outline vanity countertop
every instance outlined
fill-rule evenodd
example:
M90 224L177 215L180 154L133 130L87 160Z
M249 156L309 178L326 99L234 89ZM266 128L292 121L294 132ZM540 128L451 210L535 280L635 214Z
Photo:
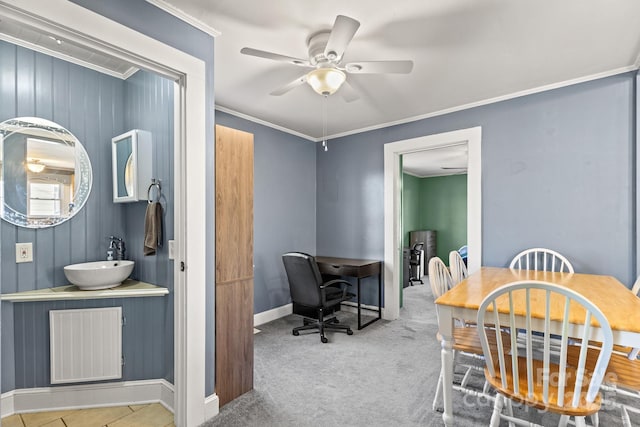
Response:
M37 290L26 291L0 295L0 300L4 301L19 302L66 300L77 300L94 299L117 298L142 297L162 296L168 294L169 290L165 287L158 286L135 280L127 279L120 285L114 288L99 290L93 290L89 291L81 290L75 285L68 285Z

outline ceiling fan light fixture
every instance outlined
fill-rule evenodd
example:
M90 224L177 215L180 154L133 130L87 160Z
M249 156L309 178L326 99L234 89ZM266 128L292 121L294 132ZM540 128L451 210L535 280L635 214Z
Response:
M314 91L321 95L330 95L336 92L346 80L346 76L344 72L335 68L326 67L328 68L319 68L312 71L307 74L307 81Z
M45 169L45 165L41 163L38 159L36 159L29 161L26 165L27 169L32 172L35 173L40 173Z

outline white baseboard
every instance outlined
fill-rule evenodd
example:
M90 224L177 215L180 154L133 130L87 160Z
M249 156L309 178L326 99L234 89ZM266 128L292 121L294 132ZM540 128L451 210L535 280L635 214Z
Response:
M208 420L219 414L219 397L215 393L205 398L205 420Z
M292 314L292 303L291 303L269 310L260 313L254 314L254 327L264 324L269 322L286 316Z
M286 316L292 314L293 305L290 303L285 305L269 310L260 313L254 314L254 327L255 327ZM341 309L346 312L353 313L357 313L357 303L349 301L342 303ZM371 310L378 311L378 306L372 305L361 304L362 309L366 309L365 313ZM384 306L382 309L382 314L384 317Z
M18 389L0 395L0 416L4 417L19 413L88 408L128 405L135 404L160 403L173 413L174 393L173 385L163 379L132 381L119 382L24 389ZM217 395L215 405L217 411Z
M341 310L345 312L353 313L357 313L357 302L346 301L341 303ZM361 304L361 308L365 310L364 314L374 314L370 310L378 311L378 305L371 305ZM384 307L382 307L381 315L384 316Z

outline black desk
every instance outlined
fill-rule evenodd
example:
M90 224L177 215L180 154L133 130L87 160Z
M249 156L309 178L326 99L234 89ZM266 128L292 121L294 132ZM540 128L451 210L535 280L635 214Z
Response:
M381 318L381 298L382 290L381 279L382 263L378 261L330 257L320 256L316 256L315 259L322 274L341 276L353 277L357 278L357 299L358 331ZM378 310L365 307L361 307L361 279L366 277L378 275ZM364 324L361 321L361 309L373 311L377 313L377 317Z

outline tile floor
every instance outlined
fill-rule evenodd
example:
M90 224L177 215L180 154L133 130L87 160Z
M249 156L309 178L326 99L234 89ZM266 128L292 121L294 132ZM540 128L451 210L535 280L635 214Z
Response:
M153 404L71 410L18 414L2 418L2 427L106 427L174 427L173 414L158 402Z

